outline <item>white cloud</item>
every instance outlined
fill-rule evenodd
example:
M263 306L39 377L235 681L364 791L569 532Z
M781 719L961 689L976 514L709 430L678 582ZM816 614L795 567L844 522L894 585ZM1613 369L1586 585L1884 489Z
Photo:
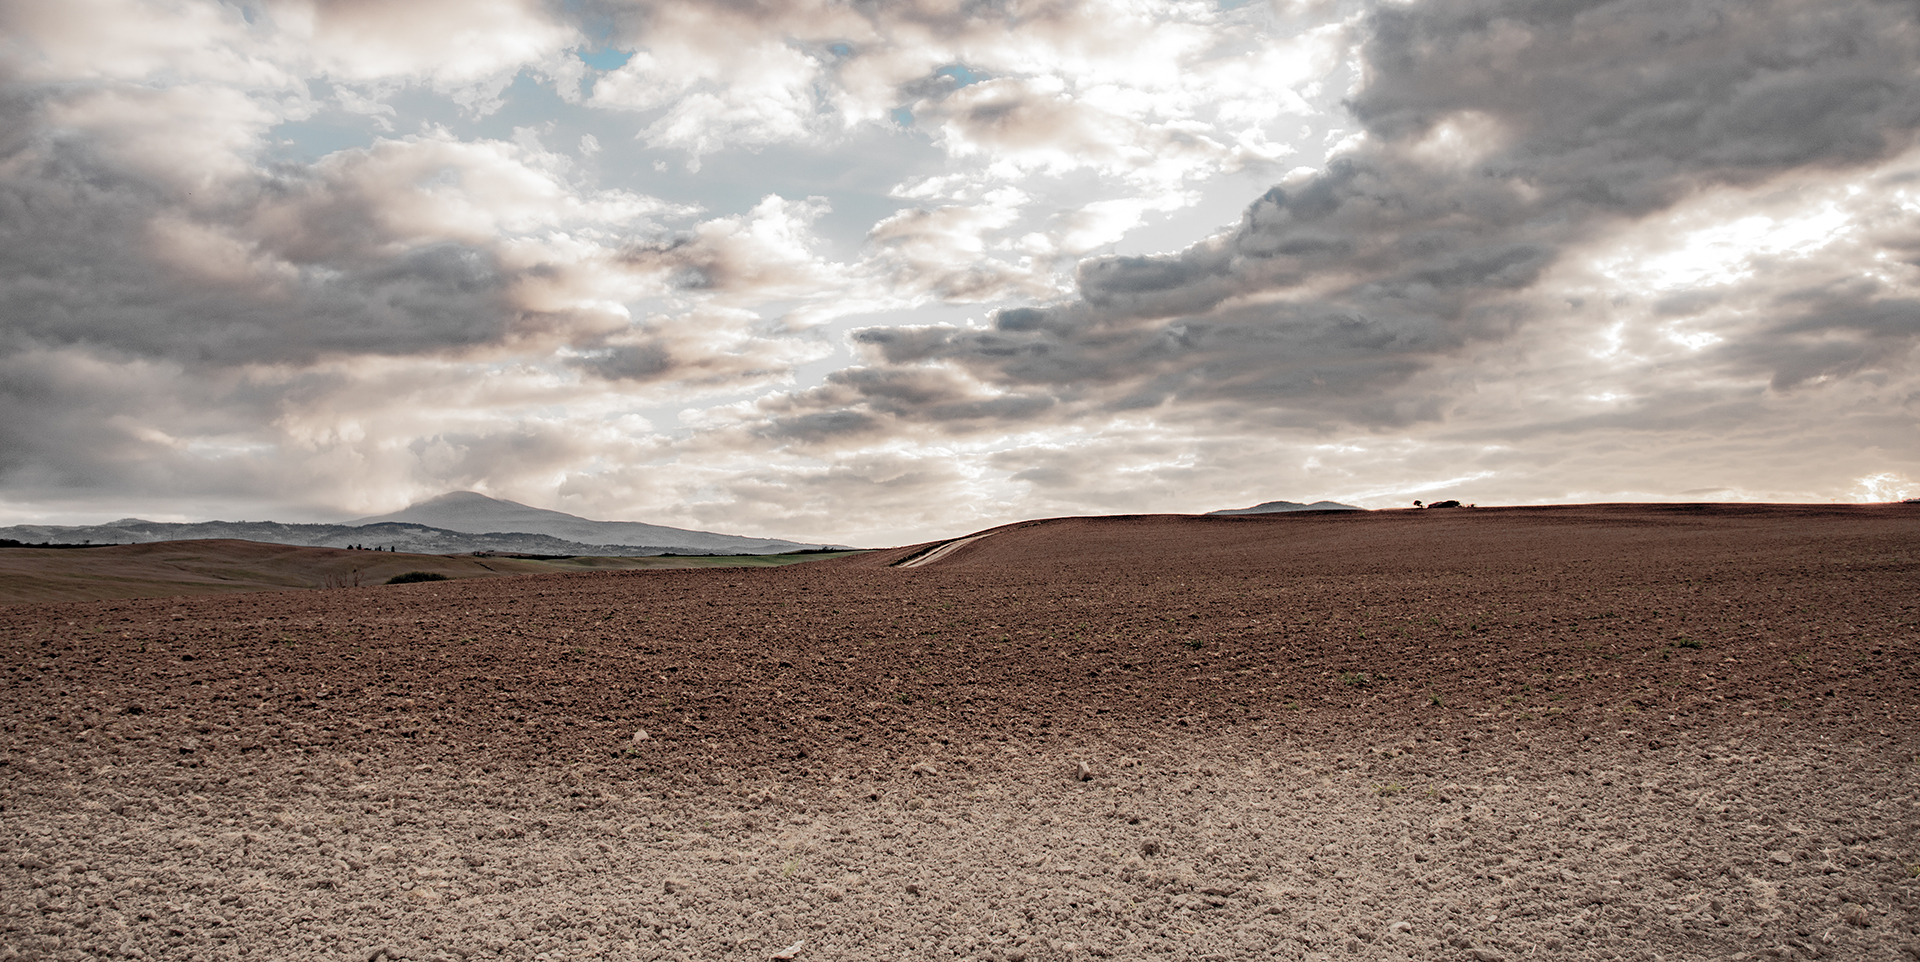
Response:
M1051 246L1056 251L1073 255L1082 255L1118 240L1141 223L1149 211L1168 212L1178 210L1192 201L1187 193L1169 193L1154 197L1125 198L1092 202L1060 218L1062 229L1057 243Z
M401 77L425 77L448 89L469 88L538 61L578 41L578 32L548 18L538 4L512 0L413 0L400 4L366 0L279 0L262 5L287 42L307 56L318 70L341 79L362 80Z
M1880 472L1860 478L1857 485L1862 495L1861 500L1869 503L1890 502L1920 496L1920 483L1915 482L1900 474L1892 472Z
M11 3L0 7L0 58L29 82L128 81L155 78L196 78L255 87L278 87L294 79L257 48L261 32L248 24L239 8L215 3L142 0L65 0L57 3Z
M1689 210L1635 225L1635 237L1622 241L1618 252L1603 256L1595 266L1605 276L1629 290L1656 293L1739 282L1753 277L1761 260L1807 257L1834 242L1854 227L1851 216L1832 200L1818 202L1812 209L1771 215L1755 214L1724 219L1725 204L1703 204L1708 210Z
M1043 295L1054 293L1028 264L1018 264L995 254L1008 248L1006 231L1020 220L1021 211L1031 199L1018 190L1005 189L991 193L979 204L905 209L875 225L868 239L875 250L867 269L883 273L889 290L910 301L929 294L952 303L1002 299L1014 294Z
M394 119L397 115L397 110L378 96L369 96L356 91L350 86L342 84L334 86L334 96L341 109L349 113L365 116L371 119L380 130L391 133L394 129Z
M642 109L665 107L667 111L641 134L652 146L681 148L696 157L732 145L806 140L818 127L816 103L812 89L817 63L771 38L741 55L741 51L729 46L725 60L694 56L700 51L670 47L659 52L638 52L627 65L597 82L592 101L596 105Z
M1912 477L1920 237L1912 35L1892 6L1765 0L1746 17L1699 18L1702 5L1613 0L1568 19L1528 0L1268 4L1075 0L1043 4L622 2L581 7L525 2L81 0L0 7L0 198L0 500L30 514L96 484L101 505L147 491L197 504L292 502L370 509L460 486L597 514L818 539L896 541L1051 512L1201 510L1275 499L1514 501L1697 493L1783 499L1887 494ZM1233 224L1192 226L1234 192L1250 202Z
M254 169L254 156L262 133L276 118L269 109L231 87L209 84L191 84L158 89L117 83L79 91L48 104L43 118L49 135L80 140L97 159L127 174L158 182L181 194L223 192L235 180L248 177Z
M390 251L448 241L480 245L562 229L599 227L644 234L660 230L656 217L688 213L686 209L624 190L582 191L566 179L567 158L545 151L537 142L463 141L440 129L424 134L376 142L370 149L341 151L320 160L303 190L283 192L263 205L255 219L263 233L300 258L323 257L348 245ZM348 236L333 233L343 211L355 217Z

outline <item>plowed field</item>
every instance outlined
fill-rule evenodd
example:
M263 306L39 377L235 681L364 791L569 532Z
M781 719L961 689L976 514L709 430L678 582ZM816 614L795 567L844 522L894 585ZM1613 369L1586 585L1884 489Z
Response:
M9 958L796 958L1163 959L1900 958L1920 941L1920 507L1626 505L1265 516L1064 519L1007 526L935 556L932 544L779 568L584 573L402 586L0 608L6 671L0 730L0 959Z

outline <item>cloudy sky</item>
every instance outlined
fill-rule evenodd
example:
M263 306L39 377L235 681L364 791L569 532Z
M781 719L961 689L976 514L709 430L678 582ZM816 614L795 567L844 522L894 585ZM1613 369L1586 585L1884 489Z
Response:
M1451 496L1484 504L1614 500L1873 501L1920 495L1920 9L1915 0L419 0L0 0L0 524L117 518L343 520L463 488L584 515L809 540L903 544L1024 518L1083 513L1195 512L1283 498L1387 507Z

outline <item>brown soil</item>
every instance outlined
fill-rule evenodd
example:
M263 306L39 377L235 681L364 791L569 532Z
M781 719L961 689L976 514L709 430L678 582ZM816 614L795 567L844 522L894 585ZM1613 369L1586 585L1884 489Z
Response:
M744 958L853 959L1483 959L1899 958L1920 953L1920 508L1593 506L1276 516L1069 519L1007 526L917 568L888 567L930 546L774 569L586 573L392 587L0 608L7 675L0 705L0 958Z

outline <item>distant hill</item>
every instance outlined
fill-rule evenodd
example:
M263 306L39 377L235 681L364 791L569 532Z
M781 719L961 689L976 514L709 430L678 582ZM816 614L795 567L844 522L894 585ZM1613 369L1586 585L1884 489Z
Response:
M31 544L50 543L138 544L188 540L220 539L312 547L370 546L423 554L486 552L550 555L612 556L777 554L829 546L685 530L633 522L599 522L493 499L469 491L421 502L395 514L343 524L290 524L267 521L169 523L130 518L98 525L78 526L24 525L0 528L0 538Z
M1242 515L1310 511L1361 511L1366 510L1358 507L1325 500L1307 504L1285 501L1273 501L1246 508L1236 509L1225 509L1208 512L1208 516Z
M774 566L820 560L838 555L814 554L708 557L580 557L565 559L359 551L227 540L187 540L58 551L0 546L0 605L212 594L272 590L382 586L393 576L422 570L454 579L604 570Z
M359 519L349 523L357 526L400 523L420 525L467 534L514 533L540 535L581 544L643 546L669 546L677 553L770 554L827 547L823 545L695 531L629 521L597 521L547 509L541 509L468 491L440 495L391 514Z

